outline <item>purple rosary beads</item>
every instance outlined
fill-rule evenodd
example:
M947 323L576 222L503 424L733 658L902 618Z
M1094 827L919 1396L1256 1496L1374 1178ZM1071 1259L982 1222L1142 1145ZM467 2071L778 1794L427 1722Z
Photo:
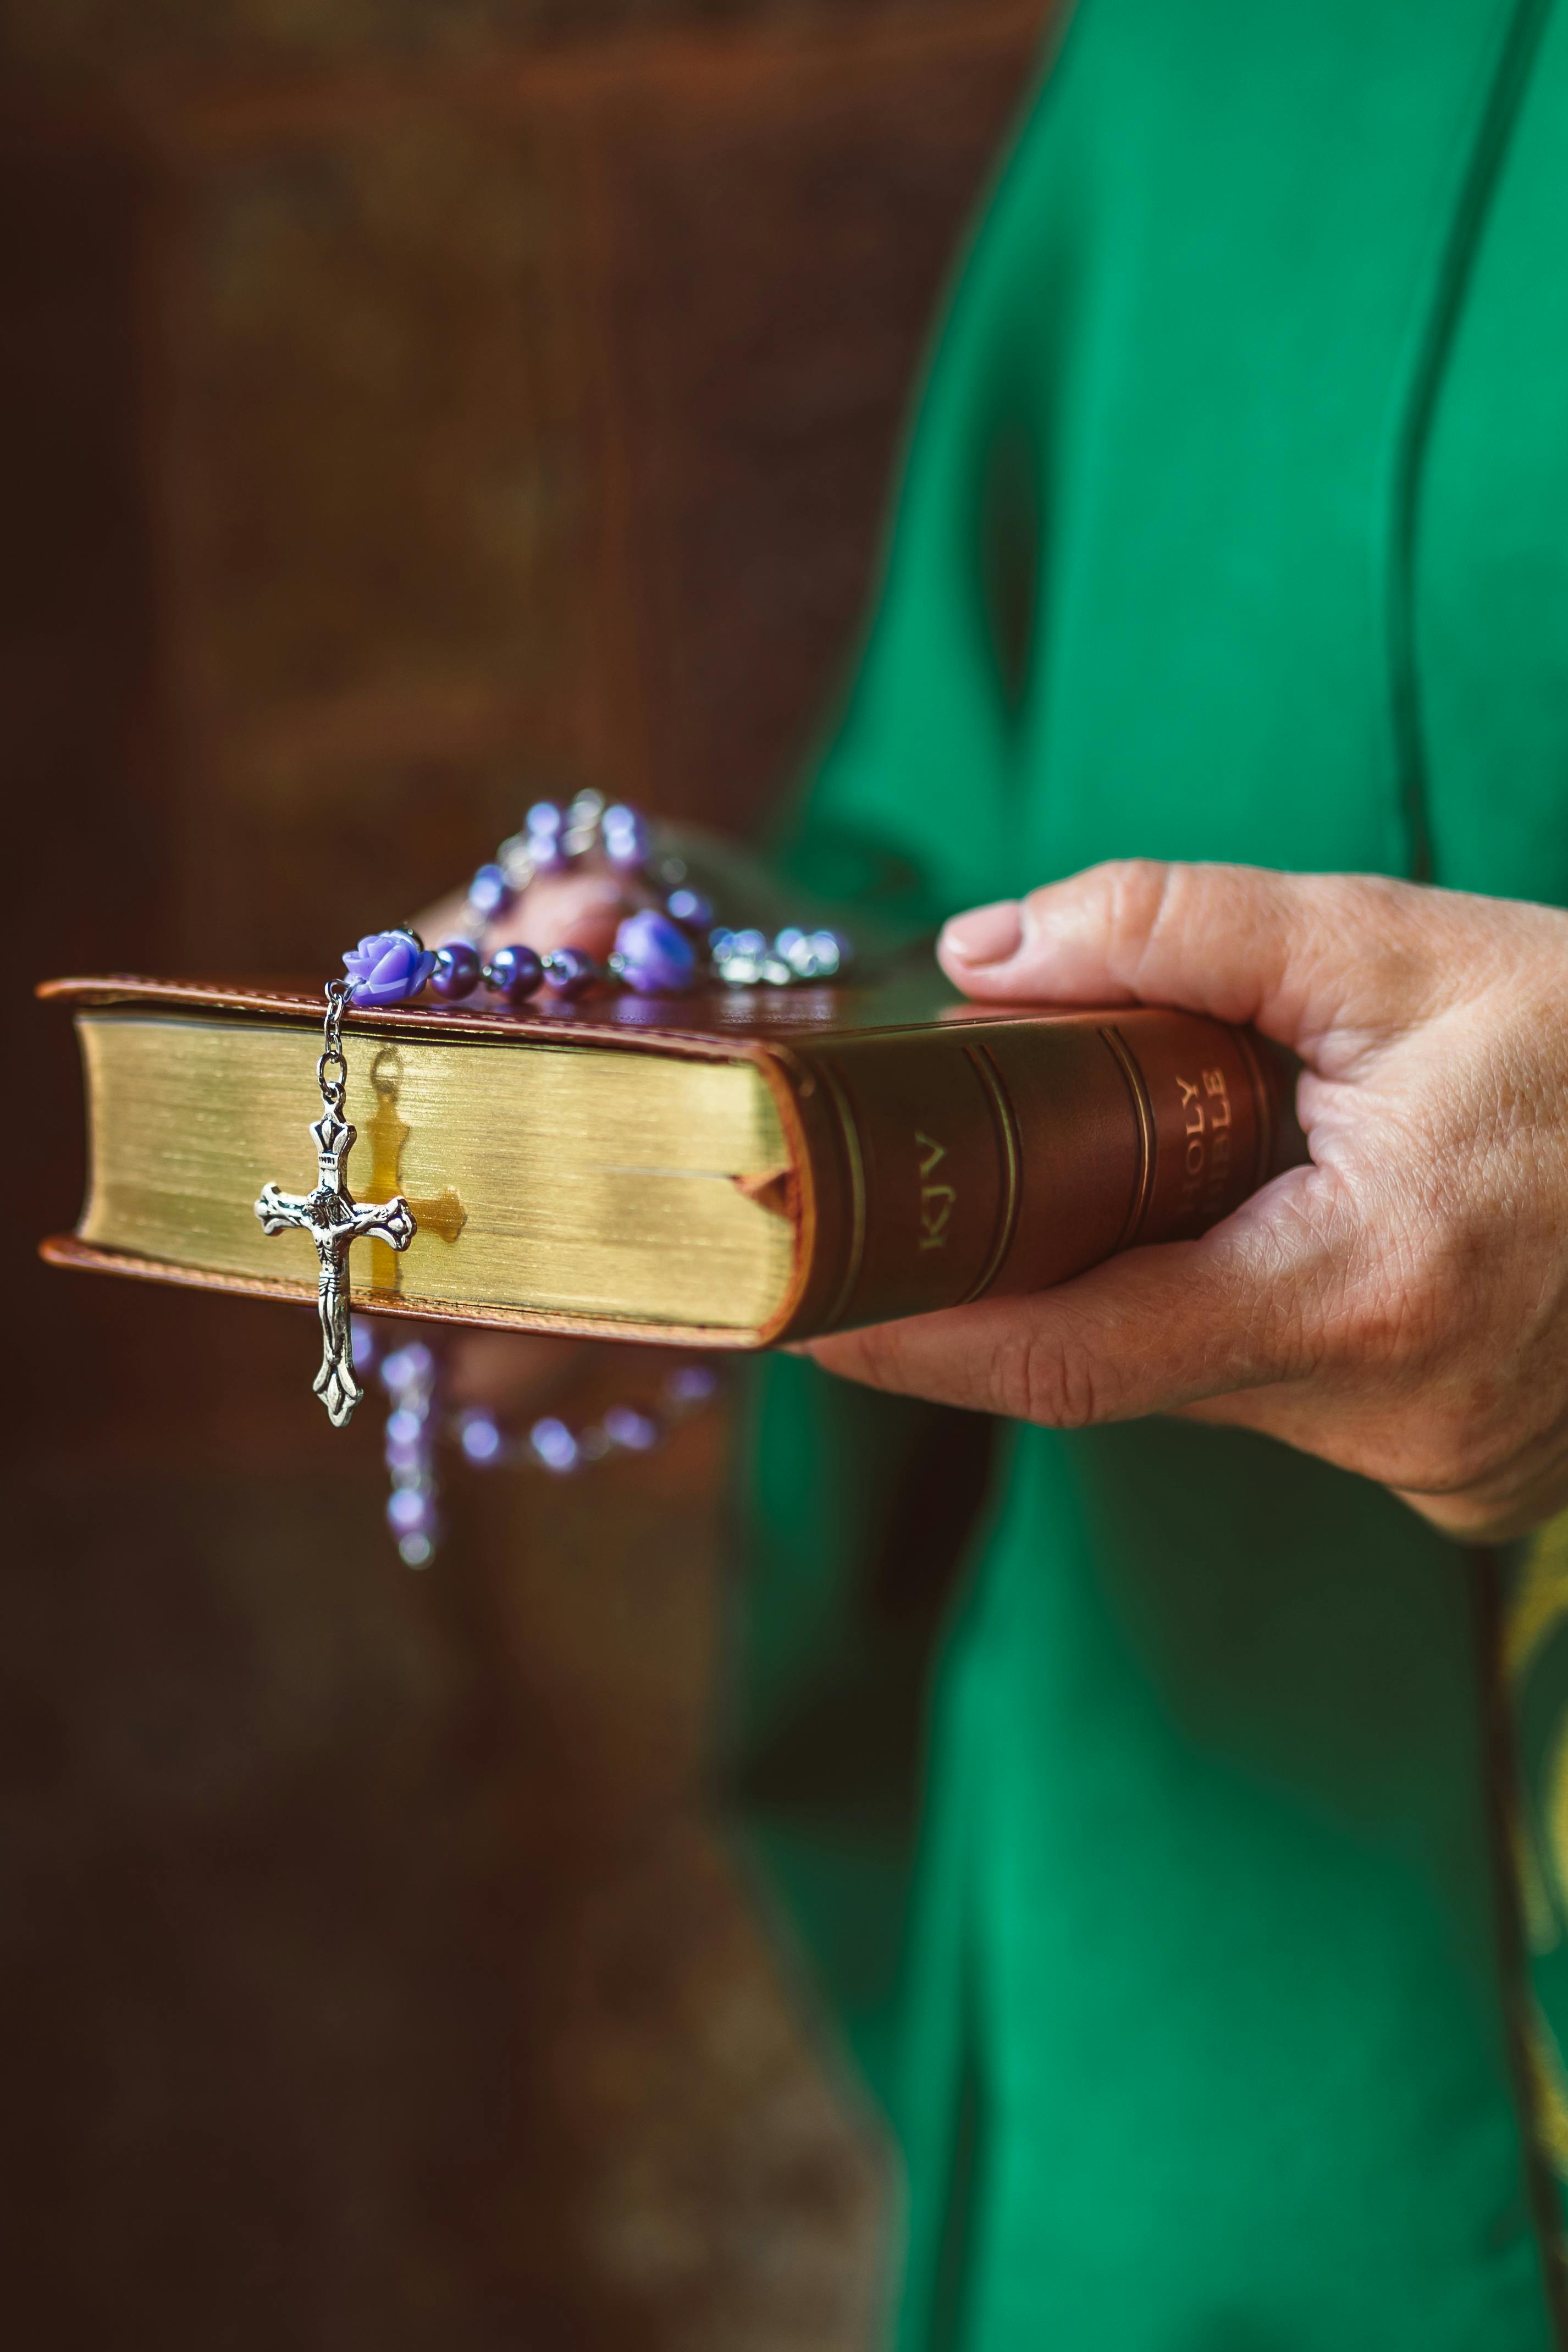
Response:
M640 995L678 995L708 980L731 987L782 986L836 978L849 961L849 944L840 933L788 927L771 938L760 929L731 930L714 924L713 909L702 894L688 887L683 861L653 852L649 825L640 813L588 790L565 807L544 800L530 808L522 830L510 837L470 880L463 932L431 951L405 927L367 936L343 956L352 1003L365 1009L404 1003L427 987L443 1002L462 1002L480 989L514 1006L542 994L571 1002L595 986L618 985ZM503 946L485 963L476 943L485 929L516 905L536 876L562 871L597 850L611 868L661 892L664 905L641 908L620 922L613 952L603 964L581 949L564 947L542 955L521 941Z
M336 1427L345 1425L361 1397L350 1333L348 1254L359 1238L405 1249L419 1230L412 1205L401 1196L373 1204L354 1201L344 1171L356 1132L342 1112L348 1072L341 1037L344 1009L379 1010L405 1003L428 987L438 999L460 1003L482 987L506 1003L521 1004L543 992L568 1002L596 987L618 986L643 996L680 995L703 982L730 988L780 987L835 978L849 961L849 942L835 931L731 929L714 925L712 907L689 883L683 860L656 848L648 823L637 810L585 790L565 807L542 800L469 883L463 930L433 950L407 926L367 935L342 956L345 977L328 981L317 1076L322 1112L309 1130L317 1148L317 1185L298 1196L268 1183L255 1205L268 1234L298 1229L310 1234L319 1259L318 1306L323 1356L314 1385ZM503 944L485 962L478 942L520 899L538 875L563 870L590 855L663 903L640 907L619 923L614 950L604 962L571 945L542 953L520 940ZM384 1381L401 1381L408 1392L395 1400L389 1458L395 1479L395 1527L406 1558L426 1557L435 1541L434 1489L429 1475L427 1356L412 1345L384 1368ZM638 1448L637 1415L577 1438L552 1422L538 1425L536 1457L557 1469L593 1457L592 1449Z
M442 1536L437 1441L449 1436L473 1468L533 1467L561 1477L620 1454L642 1454L655 1451L676 1426L709 1403L718 1392L719 1375L711 1364L693 1359L674 1365L662 1378L657 1402L647 1407L615 1403L596 1422L574 1430L555 1414L538 1418L521 1437L510 1434L483 1407L447 1416L439 1408L440 1367L434 1350L418 1339L382 1352L369 1318L353 1318L353 1351L356 1371L376 1371L389 1404L384 1452L391 1484L385 1517L400 1557L409 1568L426 1568L436 1556Z

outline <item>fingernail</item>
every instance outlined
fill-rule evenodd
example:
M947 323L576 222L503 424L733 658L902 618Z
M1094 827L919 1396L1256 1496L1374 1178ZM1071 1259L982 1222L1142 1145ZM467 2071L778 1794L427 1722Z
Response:
M1005 900L968 911L950 921L943 929L940 944L958 960L973 967L992 966L1010 960L1021 944L1023 933L1021 910L1017 901Z

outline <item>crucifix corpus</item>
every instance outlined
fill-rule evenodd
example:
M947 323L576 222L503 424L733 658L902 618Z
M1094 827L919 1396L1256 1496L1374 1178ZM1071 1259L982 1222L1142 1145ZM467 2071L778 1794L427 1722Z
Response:
M316 1065L323 1114L309 1129L318 1150L318 1183L308 1194L291 1195L267 1182L254 1206L268 1234L300 1229L312 1238L319 1258L318 1307L323 1343L322 1360L313 1385L335 1427L344 1426L364 1393L353 1369L349 1299L348 1250L355 1240L383 1241L397 1251L405 1250L417 1230L416 1217L402 1195L379 1203L356 1203L348 1189L343 1168L356 1138L356 1129L342 1115L347 1070L339 1038L348 991L346 982L329 982L322 1051Z

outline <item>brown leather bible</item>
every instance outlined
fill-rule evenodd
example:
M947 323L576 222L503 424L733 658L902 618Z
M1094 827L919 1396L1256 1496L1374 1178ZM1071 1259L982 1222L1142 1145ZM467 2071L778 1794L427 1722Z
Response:
M517 1013L421 1003L346 1017L347 1192L363 1204L406 1199L416 1229L406 1248L369 1237L347 1253L354 1307L595 1336L747 1349L1058 1283L1119 1251L1198 1234L1303 1152L1289 1067L1252 1033L1173 1010L975 1009L924 976L859 988L724 991L684 1001L634 999ZM76 1234L42 1245L54 1263L276 1297L315 1298L318 1264L308 1230L264 1231L256 1202L268 1183L302 1197L314 1181L321 996L305 990L117 978L52 982L40 992L72 1005L85 1064L92 1152L88 1196Z

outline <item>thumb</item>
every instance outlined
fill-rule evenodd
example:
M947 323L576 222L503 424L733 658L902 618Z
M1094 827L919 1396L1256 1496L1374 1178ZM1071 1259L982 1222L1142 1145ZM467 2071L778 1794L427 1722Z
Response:
M800 1348L828 1370L877 1386L1048 1426L1073 1428L1177 1410L1199 1402L1299 1379L1314 1363L1344 1270L1344 1248L1336 1241L1334 1193L1310 1171L1293 1171L1201 1240L1133 1250L1042 1294L994 1298L884 1325L832 1334Z
M1309 1056L1317 1042L1337 1028L1383 1034L1403 1025L1428 1002L1432 982L1429 909L1422 925L1415 901L1433 895L1382 877L1292 875L1244 866L1133 860L1103 864L1026 895L955 917L945 928L937 950L944 971L966 994L980 1001L1101 1004L1150 1002L1247 1024Z

